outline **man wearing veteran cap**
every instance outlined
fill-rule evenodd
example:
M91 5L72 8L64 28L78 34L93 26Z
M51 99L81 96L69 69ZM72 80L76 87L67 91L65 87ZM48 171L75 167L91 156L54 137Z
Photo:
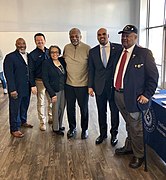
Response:
M132 154L134 155L129 165L132 168L137 168L141 166L144 160L143 134L142 119L141 113L140 109L145 112L148 108L150 103L151 98L155 92L157 86L158 78L158 71L154 59L150 50L146 48L139 47L136 43L137 43L138 35L137 36L138 31L136 27L132 25L126 25L123 30L117 34L121 34L121 41L123 46L123 50L116 66L114 77L115 97L115 101L119 110L121 113L126 123L127 138L126 138L124 146L115 150L115 155L121 155Z

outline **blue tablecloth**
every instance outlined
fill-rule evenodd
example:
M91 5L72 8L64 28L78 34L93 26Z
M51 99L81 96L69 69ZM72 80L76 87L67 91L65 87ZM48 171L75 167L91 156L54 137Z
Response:
M146 118L146 116L144 125L145 131L145 140L148 145L155 150L155 151L166 163L166 103L165 106L162 102L162 101L166 101L166 98L153 98L152 103L152 105L150 109L150 112ZM160 91L159 95L164 94L166 95L166 90L160 90L159 93Z

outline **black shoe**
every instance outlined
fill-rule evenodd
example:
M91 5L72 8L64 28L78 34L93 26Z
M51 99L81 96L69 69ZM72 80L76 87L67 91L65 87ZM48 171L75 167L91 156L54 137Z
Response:
M95 144L96 142L96 146L97 145L102 143L107 137L108 136L101 137L103 136L99 136L96 140Z
M64 131L65 129L65 127L60 127L59 130Z
M126 150L126 148L124 147L120 147L122 148L118 148L115 150L115 154L118 155L122 155L133 154L133 151L131 150Z
M134 156L129 164L129 167L133 168L137 168L141 166L144 160L144 158L138 158Z
M52 131L58 135L64 136L64 132L60 130L56 131L54 130Z
M75 139L76 135L76 129L72 130L69 129L67 133L67 137L70 138L74 137Z
M84 131L81 133L81 139L87 139L88 137L88 130Z
M111 145L114 146L117 144L118 140L116 137L117 136L112 136L111 139Z

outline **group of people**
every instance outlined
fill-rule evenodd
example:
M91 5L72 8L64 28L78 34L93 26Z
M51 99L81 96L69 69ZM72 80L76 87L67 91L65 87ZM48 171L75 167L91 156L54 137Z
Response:
M150 101L157 87L158 79L158 71L154 59L150 50L137 45L138 35L138 31L136 27L132 25L127 25L119 33L121 36L121 44L111 43L109 40L109 35L106 28L100 28L97 32L97 37L99 44L93 48L81 41L81 31L77 28L72 28L69 32L70 43L65 46L61 57L61 49L56 45L51 45L49 49L45 48L46 39L42 33L37 33L34 37L36 48L28 54L26 51L26 44L24 39L20 38L16 40L16 50L5 57L4 64L4 71L8 85L9 101L9 113L10 131L13 136L20 138L24 136L20 129L21 126L29 128L34 127L27 122L27 112L29 104L31 92L37 96L37 105L38 117L40 121L40 131L46 131L46 122L52 125L52 131L58 135L64 135L63 118L64 110L66 105L69 128L67 135L68 138L73 138L77 135L76 122L76 100L80 109L81 119L81 139L88 139L88 123L89 119L88 104L89 96L95 96L97 106L99 127L100 133L95 142L97 145L102 143L107 137L108 130L107 123L107 101L109 104L111 119L111 127L110 131L111 137L111 145L115 146L118 141L117 137L119 124L119 112L121 113L126 123L127 138L124 146L115 150L115 155L135 154L129 164L130 168L137 168L142 165L144 159L143 138L143 132L141 110L144 112L149 108ZM47 108L48 117L45 113Z

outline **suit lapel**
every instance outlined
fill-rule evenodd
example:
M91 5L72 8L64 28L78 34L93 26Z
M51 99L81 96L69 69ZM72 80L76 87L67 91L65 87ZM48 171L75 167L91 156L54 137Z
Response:
M94 58L98 61L99 59L99 62L98 63L102 65L104 67L102 60L101 56L102 58L102 56L100 52L100 45L98 45L96 49L95 55L96 53L96 58ZM99 57L99 58L98 59L98 57Z
M127 74L128 70L129 68L130 70L130 68L133 64L134 62L135 64L135 58L137 58L137 48L138 50L137 45L135 45L135 46L132 53L130 58L129 61L126 71Z
M114 45L111 43L110 44L110 53L107 65L107 68L109 65L109 67L113 65L113 61L116 53L116 49Z
M54 74L55 72L59 75L60 72L58 68L54 63L52 59L46 59L47 62L48 60L50 64L54 70Z
M108 62L106 68L107 68L113 65L113 60L115 59L116 53L116 48L110 41L110 54L108 60ZM97 60L98 58L100 62L99 63L104 67L102 60L101 56L102 58L102 56L100 52L100 45L98 45L96 49L96 53L95 51L97 57L100 57L95 59Z
M20 61L21 62L25 64L26 65L27 65L21 54L16 50L16 54Z

